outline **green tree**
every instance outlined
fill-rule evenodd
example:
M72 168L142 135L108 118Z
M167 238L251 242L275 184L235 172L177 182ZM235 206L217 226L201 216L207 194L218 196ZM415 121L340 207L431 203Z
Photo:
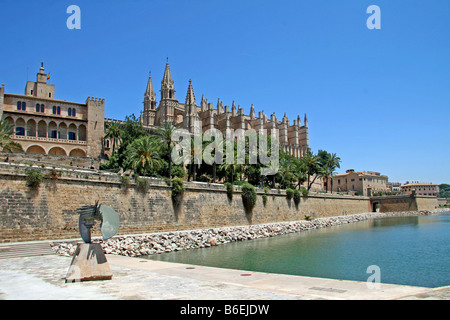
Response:
M155 128L153 132L154 135L158 136L161 141L165 144L166 148L166 160L168 163L169 179L173 178L172 177L172 161L171 157L172 145L172 138L176 129L178 129L170 122L163 122L160 126Z
M120 168L126 168L125 161L128 157L127 152L128 146L141 137L148 136L148 133L143 128L142 124L136 116L133 114L126 117L124 122L121 127L120 135L121 143L118 150L118 157L117 162Z
M117 122L112 122L108 124L108 128L106 130L105 138L110 139L111 139L113 144L113 148L112 153L114 154L115 152L116 144L121 142L121 125Z
M316 179L320 168L319 159L319 157L315 155L311 152L308 152L305 156L300 159L302 163L306 170L308 186L307 187L308 192ZM311 180L312 175L314 177L312 181Z
M125 163L127 168L131 168L137 173L141 175L152 175L161 168L162 163L160 157L159 144L157 140L152 137L146 136L139 138L129 145L126 152L127 156Z
M4 120L0 120L0 148L4 151L9 152L20 151L24 152L22 146L18 143L11 140L11 136L14 132L14 125Z

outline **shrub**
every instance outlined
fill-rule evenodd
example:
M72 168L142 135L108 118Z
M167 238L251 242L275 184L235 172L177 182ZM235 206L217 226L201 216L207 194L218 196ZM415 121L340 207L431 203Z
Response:
M244 206L245 209L247 213L250 213L253 209L256 203L257 197L256 191L254 187L254 186L249 183L244 183L242 186L242 198Z
M122 184L126 184L127 185L131 182L131 178L127 176L121 176L120 180ZM85 176L86 179L90 178L88 177L90 176Z
M29 187L35 187L39 186L42 181L42 175L40 171L31 169L33 170L28 170L26 173L27 177L26 179L28 188Z
M228 182L224 184L226 186L227 196L229 200L230 201L231 201L233 197L234 189L233 185L230 183Z
M267 194L263 194L262 197L264 208L266 206L268 198Z
M296 189L294 192L293 198L294 200L295 205L296 205L297 207L300 202L300 198L301 198L299 190Z
M301 192L303 196L308 196L309 192L307 189L302 189Z
M137 187L139 190L146 191L148 189L149 181L147 179L141 178L137 177L139 178L136 178Z
M60 176L61 178L62 173L61 171L57 171L53 169L51 172L46 175L47 178L53 180L58 180Z
M172 191L171 195L172 199L175 203L179 203L181 200L182 195L185 189L184 188L184 183L183 179L179 178L174 178L170 181L172 181Z
M286 190L286 195L288 200L291 200L292 199L294 194L294 190L290 188L289 188L287 189Z

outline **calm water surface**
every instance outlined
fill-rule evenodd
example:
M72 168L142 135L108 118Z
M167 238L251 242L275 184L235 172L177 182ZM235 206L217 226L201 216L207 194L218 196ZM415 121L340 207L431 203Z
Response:
M148 259L234 269L348 280L366 281L371 274L366 273L368 266L377 265L381 272L381 282L387 283L431 287L450 285L450 212L438 216L395 217L376 219L344 225L267 238L231 243L214 247L188 250L149 256Z

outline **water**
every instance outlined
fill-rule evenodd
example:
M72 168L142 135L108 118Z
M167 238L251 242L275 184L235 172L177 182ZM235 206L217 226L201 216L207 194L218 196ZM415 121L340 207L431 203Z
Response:
M149 256L148 259L232 269L347 280L366 281L372 273L367 273L367 268L372 265L379 266L381 273L381 282L385 283L431 287L450 285L450 212L441 215L429 216L395 217L376 219L338 226L267 238L231 243L214 247L181 251Z

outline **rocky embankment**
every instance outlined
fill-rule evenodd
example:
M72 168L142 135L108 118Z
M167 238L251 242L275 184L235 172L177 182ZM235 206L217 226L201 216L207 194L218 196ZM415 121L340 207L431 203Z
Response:
M231 242L249 240L266 237L270 237L309 230L345 224L376 218L395 216L418 215L426 215L432 213L428 211L413 211L411 212L373 213L366 213L306 220L255 225L215 228L207 229L158 233L139 235L117 236L105 241L98 239L94 239L93 242L100 242L106 254L111 254L129 256L137 256L157 254L168 252L208 247L225 244ZM74 254L76 247L76 242L55 242L52 247L55 252L61 255L70 256Z

